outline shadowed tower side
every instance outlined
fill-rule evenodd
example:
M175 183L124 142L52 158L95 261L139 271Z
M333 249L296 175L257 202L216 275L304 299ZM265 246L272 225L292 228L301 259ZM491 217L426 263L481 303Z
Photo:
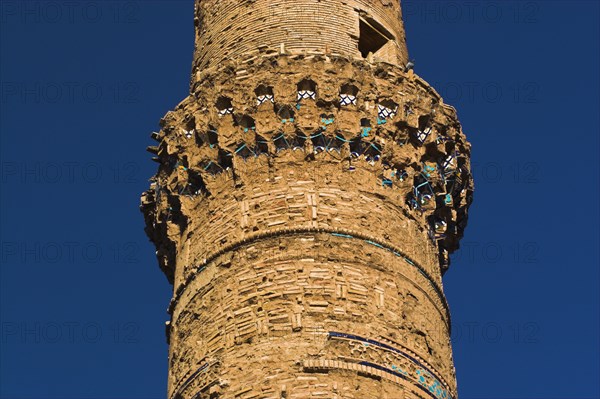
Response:
M150 148L160 166L149 190L141 197L147 233L156 246L159 263L174 288L167 331L170 348L168 398L456 398L456 384L450 342L450 314L442 288L442 277L464 231L472 192L469 158L470 151L455 113L426 82L405 67L408 58L399 2L384 0L196 0L196 43L190 95L161 120L161 131L152 135L158 144Z

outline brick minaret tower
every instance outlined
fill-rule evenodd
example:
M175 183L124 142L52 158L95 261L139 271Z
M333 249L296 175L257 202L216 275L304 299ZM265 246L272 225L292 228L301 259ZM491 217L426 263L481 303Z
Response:
M469 149L454 110L428 84L412 72L408 59L399 1L384 0L197 0L195 8L196 44L190 95L162 119L156 147L149 147L160 167L142 201L149 236L156 246L159 264L174 287L167 332L170 348L168 398L457 398L450 340L450 316L441 280L465 227L472 193Z

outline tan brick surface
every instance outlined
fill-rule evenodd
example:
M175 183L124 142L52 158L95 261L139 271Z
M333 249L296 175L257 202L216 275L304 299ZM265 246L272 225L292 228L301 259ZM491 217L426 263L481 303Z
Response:
M425 81L403 67L408 59L398 2L383 0L311 1L256 0L200 1L196 5L197 42L190 96L162 119L157 146L149 149L161 166L141 201L149 237L156 244L159 263L174 286L167 334L170 345L169 398L456 398L456 384L450 342L450 314L442 289L442 276L449 266L447 255L456 249L465 227L473 189L469 163L470 149L454 111ZM359 19L385 27L395 38L365 60L358 50ZM354 104L343 105L341 96L349 85L354 88ZM310 87L309 98L298 100L299 91ZM257 97L268 92L271 98Z

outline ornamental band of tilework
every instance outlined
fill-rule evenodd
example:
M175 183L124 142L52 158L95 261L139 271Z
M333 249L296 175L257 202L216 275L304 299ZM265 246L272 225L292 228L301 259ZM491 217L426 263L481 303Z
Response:
M160 121L161 131L151 135L159 144L148 148L160 165L141 201L148 235L156 246L159 264L174 287L166 329L169 345L168 398L457 398L450 339L450 314L441 281L462 236L473 191L469 160L470 150L454 110L428 84L415 74L408 59L399 1L384 0L197 0L195 7L196 44L190 95Z

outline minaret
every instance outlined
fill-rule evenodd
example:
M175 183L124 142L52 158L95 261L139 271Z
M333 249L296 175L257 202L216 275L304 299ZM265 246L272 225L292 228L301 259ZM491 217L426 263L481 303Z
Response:
M153 134L158 172L141 200L149 236L156 246L159 264L174 287L166 335L170 344L168 398L457 398L450 338L450 315L441 280L465 227L472 191L469 157L470 151L455 112L409 65L399 1L384 0L197 0L195 7L196 45L189 96L160 121L161 131Z

